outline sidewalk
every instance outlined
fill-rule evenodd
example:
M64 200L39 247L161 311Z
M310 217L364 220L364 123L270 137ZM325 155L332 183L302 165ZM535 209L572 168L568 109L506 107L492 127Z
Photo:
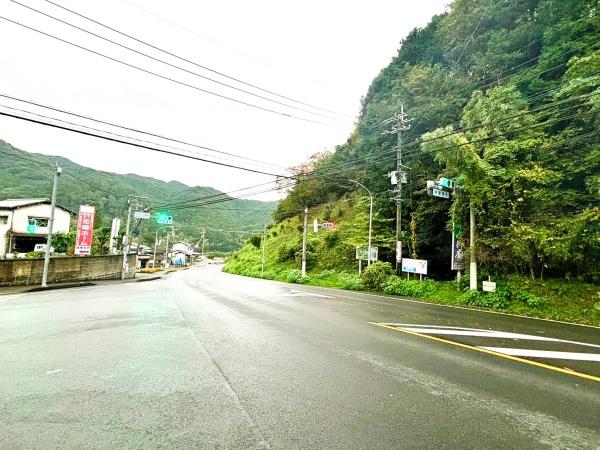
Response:
M49 284L47 288L43 288L39 285L25 285L0 287L0 296L5 295L10 295L49 290L62 289L90 286L119 284L150 281L160 279L166 276L177 269L170 269L152 273L151 273L147 273L137 272L134 278L123 280L96 280L50 284Z

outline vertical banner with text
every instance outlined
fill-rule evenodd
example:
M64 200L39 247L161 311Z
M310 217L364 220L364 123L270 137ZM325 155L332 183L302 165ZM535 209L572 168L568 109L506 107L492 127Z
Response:
M75 246L75 255L88 255L91 253L95 207L88 205L80 205L77 226L77 232Z

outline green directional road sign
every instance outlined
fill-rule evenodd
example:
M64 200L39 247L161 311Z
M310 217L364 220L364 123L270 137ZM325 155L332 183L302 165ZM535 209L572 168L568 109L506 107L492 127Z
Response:
M155 215L157 223L160 224L169 225L173 223L173 219L169 212L165 211L160 211L155 214Z

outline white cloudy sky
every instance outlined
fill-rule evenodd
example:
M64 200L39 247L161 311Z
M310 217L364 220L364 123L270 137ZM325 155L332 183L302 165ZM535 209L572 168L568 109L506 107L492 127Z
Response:
M253 104L335 125L325 126L278 115L231 102L141 72L0 20L0 94L5 94L240 155L284 167L293 166L315 152L330 149L346 140L370 82L395 54L400 40L416 26L424 26L434 14L443 12L449 0L392 1L312 0L295 1L267 0L171 1L143 0L52 0L59 4L205 66L284 95L347 115L350 119L332 120L274 104L215 84L139 56L44 17L9 0L0 0L0 15L186 83ZM26 151L64 156L80 164L107 171L138 174L195 185L211 186L226 191L273 180L269 177L148 151L0 116L0 138ZM191 70L248 89L244 86L156 52L77 17L43 0L18 0L27 5ZM47 111L0 97L0 104L48 115ZM52 116L93 126L99 125L51 112ZM205 156L216 159L224 157L203 151ZM274 198L272 193L256 197L262 199ZM262 167L269 172L279 169ZM120 132L102 125L103 129Z

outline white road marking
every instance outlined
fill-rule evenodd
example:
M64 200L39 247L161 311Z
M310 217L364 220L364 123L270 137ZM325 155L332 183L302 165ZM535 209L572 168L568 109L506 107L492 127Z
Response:
M56 370L51 370L46 372L46 374L52 374L57 373L62 371L62 369L54 369Z
M425 334L447 335L454 336L488 337L493 338L499 338L540 341L567 343L577 345L589 347L600 348L600 345L585 343L574 341L552 338L541 336L507 332L502 332L491 330L483 330L479 329L437 326L432 326L403 324L387 323L383 325L386 325L398 327L408 331Z
M600 354L567 352L537 350L514 348L492 347L485 347L481 346L480 348L508 355L515 356L534 357L543 358L571 360L588 361L595 361L600 362Z
M328 298L334 298L334 297L322 294L318 294L307 291L298 290L294 289L290 289L290 293L286 294L282 294L278 296L290 297L307 296L307 297Z

